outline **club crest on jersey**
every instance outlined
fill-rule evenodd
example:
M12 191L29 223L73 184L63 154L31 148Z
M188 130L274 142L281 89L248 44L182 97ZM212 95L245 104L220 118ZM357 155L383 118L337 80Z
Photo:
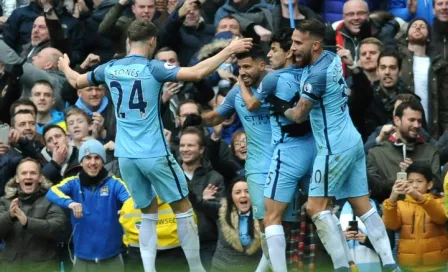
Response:
M308 83L304 85L304 91L308 93L311 93L312 91L312 85L309 83Z
M102 186L100 190L100 196L109 196L109 188L106 186Z
M170 69L174 69L176 66L170 63L165 63L164 66L164 68L170 70Z

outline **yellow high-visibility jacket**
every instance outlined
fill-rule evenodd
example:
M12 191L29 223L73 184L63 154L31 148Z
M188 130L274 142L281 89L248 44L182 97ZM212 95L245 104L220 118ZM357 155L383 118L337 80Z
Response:
M180 246L180 242L178 238L177 229L177 221L173 212L169 204L161 201L157 196L158 206L158 221L156 227L158 238L157 246L158 250L162 250L174 248ZM120 214L119 221L124 229L123 242L126 246L139 247L139 232L141 221L141 212L139 209L135 209L133 199L129 198L123 205ZM194 219L197 224L196 216L194 213Z

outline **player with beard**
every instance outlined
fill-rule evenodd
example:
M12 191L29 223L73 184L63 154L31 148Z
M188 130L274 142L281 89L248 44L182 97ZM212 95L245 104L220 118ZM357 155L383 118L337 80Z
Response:
M241 94L249 111L256 111L263 105L268 105L270 109L270 121L272 132L272 145L274 149L264 191L266 214L264 218L265 232L265 237L262 236L262 243L268 247L269 259L275 271L287 271L286 254L286 242L284 229L281 221L293 222L297 220L297 211L299 207L299 199L295 195L298 183L304 180L306 184L300 184L307 188L311 173L313 161L316 153L315 143L311 130L311 126L309 120L301 124L296 124L287 119L283 114L285 110L293 105L297 100L302 69L297 69L294 64L294 58L290 50L292 42L291 38L292 30L274 36L268 55L271 65L276 71L267 74L256 92L251 92L246 86L241 86Z
M293 44L291 49L295 57L296 65L304 70L300 81L301 98L296 106L285 111L287 118L297 123L302 123L310 118L311 123L318 150L316 158L314 162L312 178L310 184L307 210L317 228L317 232L332 260L336 271L349 271L349 263L352 259L346 245L345 237L341 228L337 217L328 209L331 198L342 199L347 198L353 208L354 212L363 222L367 229L369 238L382 261L385 271L396 271L398 268L393 258L388 237L382 219L371 205L369 201L369 194L367 181L365 157L362 140L350 117L347 105L347 88L343 75L341 60L336 54L323 50L323 41L325 34L325 25L317 20L305 20L298 23L292 35Z
M236 112L241 121L247 137L247 156L245 164L245 173L248 184L249 192L253 209L253 217L262 223L265 211L265 206L263 193L273 152L271 144L271 130L268 105L263 105L256 111L251 112L242 97L243 93L241 89L243 85L250 89L254 94L266 74L265 65L265 54L259 46L254 46L249 52L237 55L240 76L239 80L239 84L231 89L223 101L215 110L202 114L203 123L207 126L215 126L219 124ZM256 271L265 271L268 267L268 262L265 253Z

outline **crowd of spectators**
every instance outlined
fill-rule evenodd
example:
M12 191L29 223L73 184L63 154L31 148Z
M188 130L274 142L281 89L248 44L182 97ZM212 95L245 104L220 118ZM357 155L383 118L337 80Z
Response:
M0 3L0 122L10 126L8 133L0 136L0 271L143 271L139 250L138 233L141 215L134 207L114 156L117 113L106 85L77 89L73 88L58 67L58 59L67 53L75 70L84 73L112 59L124 57L127 51L127 28L135 19L152 21L159 29L155 59L177 66L191 66L219 52L235 37L251 37L269 59L267 70L276 68L272 50L289 51L274 46L280 36L302 19L317 19L326 23L325 49L337 53L343 64L343 72L350 91L348 106L352 120L364 140L371 200L382 214L400 265L413 271L442 271L448 261L448 245L443 187L448 157L448 0L130 0L5 0ZM160 100L165 137L187 178L199 234L201 259L206 271L255 271L262 252L258 224L249 213L250 199L244 175L244 165L248 153L245 133L237 114L215 127L193 126L200 116L221 104L232 87L238 81L239 69L236 58L231 57L207 78L194 82L164 83ZM288 262L293 272L328 268L329 260L305 211L306 192L302 192L301 204L297 209L297 222L287 227ZM176 231L176 219L168 204L159 199L158 252L156 261L160 271L182 271L188 269ZM333 205L360 264L375 268L379 261L361 225L357 233L350 232L348 222L354 218L348 203L336 201ZM396 174L404 171L415 185L413 190L405 191Z

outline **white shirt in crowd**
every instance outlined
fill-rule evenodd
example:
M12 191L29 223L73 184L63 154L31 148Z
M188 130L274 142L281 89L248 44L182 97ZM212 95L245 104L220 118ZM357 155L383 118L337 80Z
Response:
M430 57L423 57L413 56L413 62L414 84L415 94L421 98L421 103L425 111L425 117L428 122L429 118L429 93L428 86L429 88L428 78L430 63Z

